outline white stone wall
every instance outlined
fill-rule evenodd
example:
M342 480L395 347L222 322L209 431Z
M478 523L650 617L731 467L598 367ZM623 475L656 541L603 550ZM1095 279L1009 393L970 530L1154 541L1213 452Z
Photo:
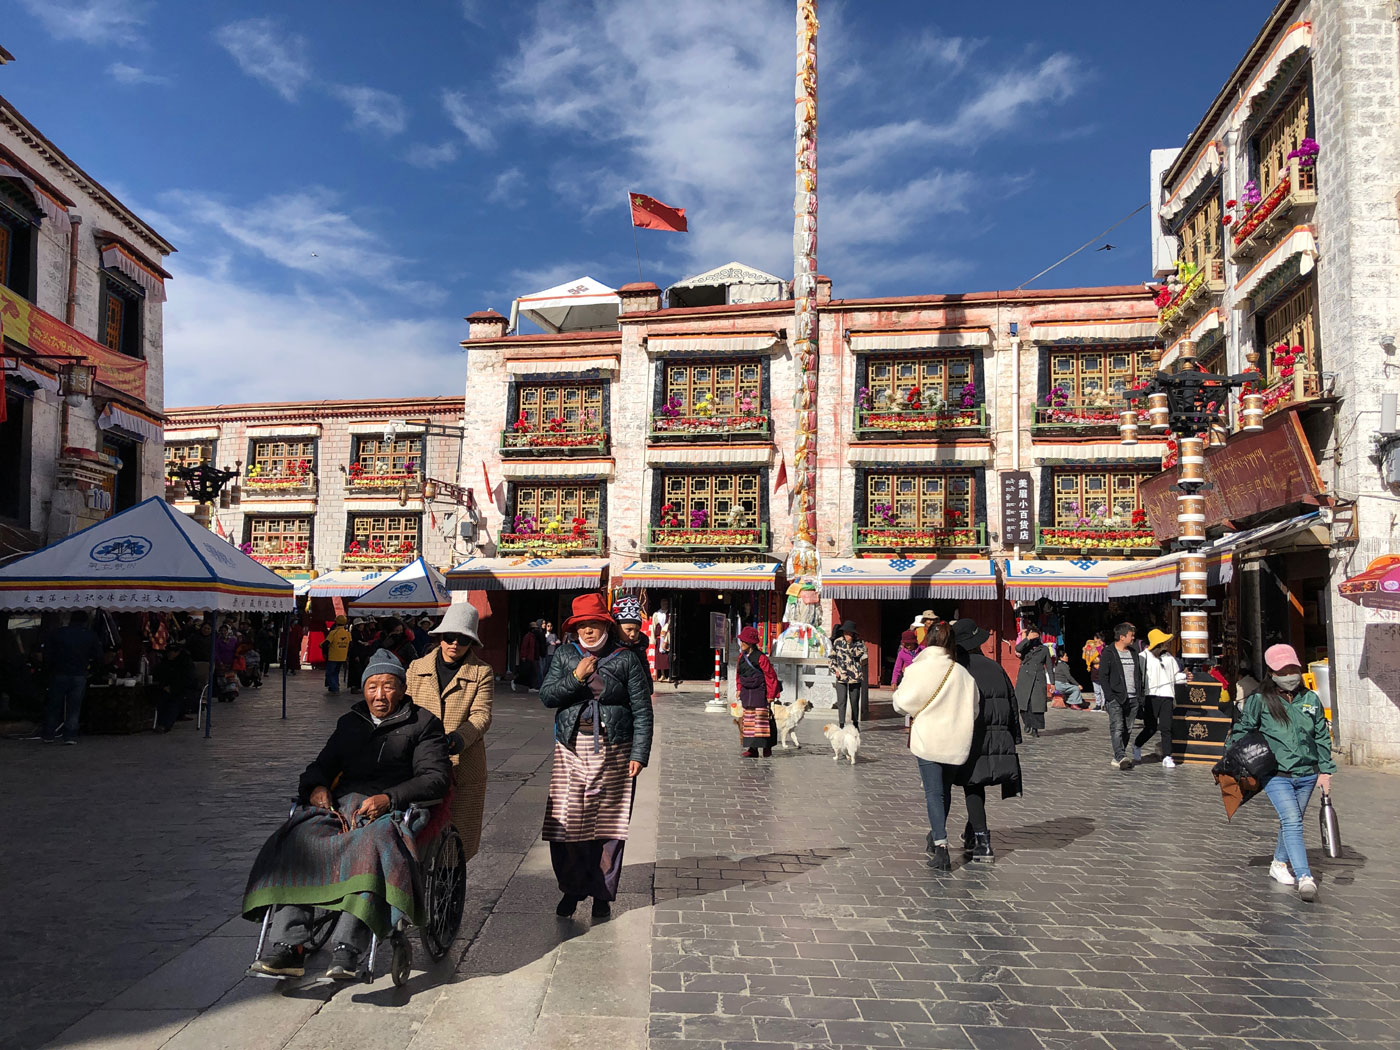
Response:
M1333 681L1339 694L1337 723L1342 745L1356 762L1400 762L1400 615L1369 611L1337 595L1335 586L1379 556L1400 550L1400 490L1384 485L1379 467L1368 459L1371 436L1378 428L1382 392L1400 390L1400 358L1381 349L1379 336L1400 334L1400 225L1397 221L1397 195L1400 191L1400 50L1393 5L1378 0L1329 0L1313 4L1315 133L1320 146L1317 223L1322 256L1318 266L1320 321L1324 372L1335 373L1335 393L1342 399L1324 476L1340 499L1355 500L1356 543L1346 542L1339 527L1332 556L1331 614Z

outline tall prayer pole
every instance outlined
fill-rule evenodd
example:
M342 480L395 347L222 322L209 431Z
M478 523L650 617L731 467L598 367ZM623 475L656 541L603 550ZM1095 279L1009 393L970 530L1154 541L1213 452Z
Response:
M806 579L820 586L820 560L817 544L817 514L816 507L818 342L816 296L817 254L817 0L798 0L796 23L794 257L794 333L792 345L798 376L795 404L797 415L793 486L795 497L794 541L785 569L790 580Z

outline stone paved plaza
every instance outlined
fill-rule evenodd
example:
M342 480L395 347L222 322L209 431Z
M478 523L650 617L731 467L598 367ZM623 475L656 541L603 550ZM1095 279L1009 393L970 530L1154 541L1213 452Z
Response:
M1400 779L1344 766L1335 791L1348 852L1337 862L1319 857L1315 808L1306 827L1322 897L1310 907L1266 878L1275 819L1264 799L1251 803L1228 825L1210 777L1200 768L1109 769L1103 716L1052 710L1049 731L1023 748L1027 797L989 802L998 862L936 875L925 866L923 800L897 718L868 721L858 765L834 764L814 716L800 729L804 749L744 761L729 716L703 712L704 690L659 693L657 753L642 780L619 906L607 925L554 918L555 889L538 831L549 767L550 722L533 695L503 693L488 741L492 782L482 854L474 861L461 941L443 964L397 991L382 974L375 984L301 991L242 977L256 942L256 927L232 915L254 851L279 819L298 773L347 702L321 693L318 675L292 679L289 721L278 719L276 684L216 709L215 738L205 743L188 722L168 737L91 738L75 749L0 740L4 880L15 895L2 948L1 1047L112 1050L526 1047L716 1050L801 1047L1212 1048L1400 1047L1400 833L1394 820ZM950 827L961 828L961 801L955 802Z

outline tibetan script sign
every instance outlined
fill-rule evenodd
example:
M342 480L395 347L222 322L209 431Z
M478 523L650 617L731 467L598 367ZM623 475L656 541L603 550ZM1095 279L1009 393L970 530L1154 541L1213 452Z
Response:
M1002 546L1032 545L1036 542L1035 529L1034 495L1030 471L1005 471L1000 474L1001 486L1001 500Z
M1263 512L1301 503L1317 503L1317 497L1325 492L1311 449L1294 410L1284 409L1269 420L1263 432L1232 434L1226 446L1206 451L1204 476L1208 486L1204 492L1206 524L1208 528L1226 521L1241 521ZM1150 479L1140 486L1142 504L1148 514L1156 539L1164 542L1176 536L1177 494L1174 488L1179 470L1173 469Z

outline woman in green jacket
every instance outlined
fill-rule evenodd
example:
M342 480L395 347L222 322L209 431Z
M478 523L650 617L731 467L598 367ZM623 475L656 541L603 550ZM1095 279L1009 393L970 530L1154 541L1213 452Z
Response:
M1302 665L1296 651L1287 644L1275 644L1264 653L1268 674L1260 690L1246 699L1243 713L1226 744L1226 750L1249 731L1259 730L1267 740L1277 762L1278 772L1263 787L1279 815L1280 829L1269 875L1281 884L1296 885L1303 901L1313 901L1317 894L1317 884L1310 871L1303 833L1303 817L1315 786L1320 786L1325 794L1330 793L1332 775L1337 768L1332 759L1330 727L1321 702L1314 692L1302 688Z

